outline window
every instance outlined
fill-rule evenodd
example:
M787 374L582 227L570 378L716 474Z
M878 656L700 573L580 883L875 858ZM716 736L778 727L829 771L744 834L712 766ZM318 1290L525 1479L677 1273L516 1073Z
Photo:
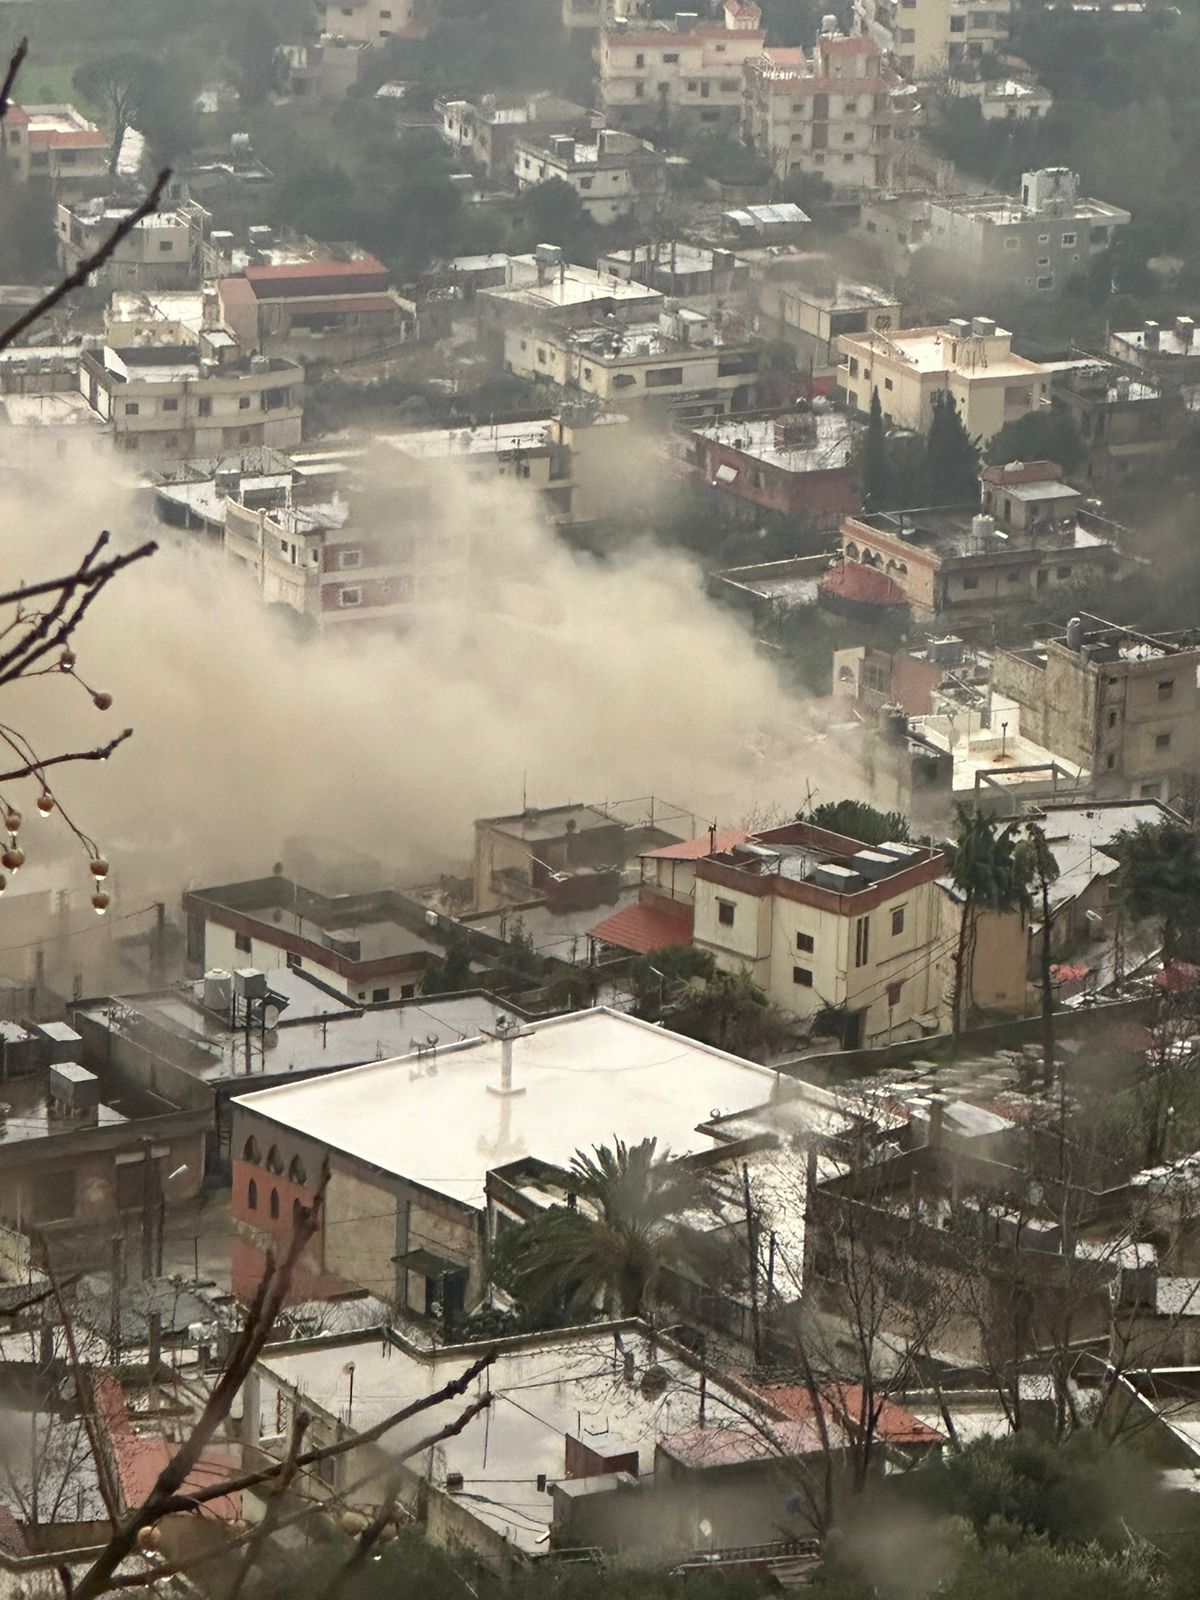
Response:
M793 967L793 982L800 986L809 988L813 987L813 975L811 970L798 965Z
M248 954L252 953L252 941L251 937L243 934L235 934L235 949L241 953Z
M383 1003L388 1001L390 997L390 989L386 987L373 989L371 997L373 1003Z
M1164 750L1170 748L1171 736L1170 732L1156 734L1155 741L1155 748L1159 750Z
M1157 697L1159 701L1166 701L1171 699L1173 695L1174 684L1174 680L1163 680L1158 682L1157 687Z
M1019 247L1020 240L1016 237L1007 237L1004 242L1005 249L1011 251L1016 251Z
M737 79L732 79L724 78L718 81L721 92L729 93L736 92L740 86Z
M964 590L973 590L978 588L978 575L964 575L962 582L962 586Z
M686 86L688 93L695 93L698 89L698 84L697 80L688 80Z
M292 952L286 952L286 967L292 970L301 970L302 963L299 955Z
M1038 244L1048 244L1050 237L1048 233L1044 233L1038 235Z
M896 936L900 934L904 931L905 923L905 906L893 909L891 916L891 927L892 935Z
M258 1192L256 1180L252 1178L248 1181L247 1190L247 1208L252 1211L257 1210L258 1206Z
M1052 290L1054 286L1054 274L1039 275L1036 279L1035 287L1039 290L1044 291Z
M898 39L900 44L905 45L915 44L916 34L914 29L902 28L898 30Z
M303 1186L307 1181L306 1169L298 1156L294 1156L289 1164L288 1171L288 1179L291 1183Z
M734 926L736 908L734 903L724 900L717 900L719 925Z
M251 404L250 397L246 395L243 395L238 397L238 403L239 409L249 409Z
M160 253L169 252L172 248L172 241L168 239L159 242L159 249Z
M1040 268L1047 268L1050 264L1049 256L1041 256L1037 258L1036 265Z
M803 953L813 953L815 946L815 941L813 936L802 933L797 933L796 938L796 944L797 950Z
M593 185L593 178L589 176L580 178L580 186L581 190L590 190Z
M1115 754L1110 753L1106 757L1106 769L1110 770L1114 769L1116 761Z
M1077 241L1077 235L1073 232L1062 234L1062 247L1069 249L1074 247Z
M126 402L124 406L124 414L127 416L134 416L138 415L140 411L140 407L138 402Z
M1108 728L1114 728L1117 724L1118 716L1116 711L1110 711L1108 714Z
M644 98L644 84L640 81L634 83L634 98Z
M354 587L344 587L339 590L338 597L339 606L346 608L359 606L362 602L362 592L360 588Z
M51 1221L74 1217L76 1209L76 1178L73 1169L34 1173L31 1188L31 1209L34 1221Z
M847 153L843 154L843 163L846 164L852 163L854 159L854 155L851 151Z
M850 144L854 143L855 138L855 134L853 130L843 133L843 143Z
M347 549L338 552L338 565L340 569L358 568L362 563L362 551L355 549Z
M280 1213L280 1206L278 1190L272 1187L269 1204L269 1213L272 1220L278 1220Z
M198 412L201 417L209 417L212 413L212 399L209 397L201 397L198 402Z
M887 1004L890 1009L898 1005L901 997L902 985L901 980L888 985L886 993Z
M1066 580L1070 578L1072 569L1068 566L1060 566L1056 568L1056 578L1060 580Z
M406 999L413 998L415 994L415 985L410 984L406 985L402 985L400 993L402 999Z
M246 1141L243 1147L242 1159L256 1165L261 1164L261 1150L252 1134Z
M966 30L966 19L961 16L952 16L950 19L950 33L964 33Z
M855 926L855 967L861 967L866 965L869 959L869 918L865 916L857 919Z
M680 55L675 51L670 53L664 53L662 58L663 64L678 64L680 60Z
M636 68L641 68L645 66L645 54L640 52L635 55L634 64Z
M164 412L176 412L179 408L179 400L175 398L164 399L163 406Z
M648 369L645 374L645 384L646 388L676 386L682 385L684 378L683 367L670 367L659 369Z
M885 378L884 384L885 391L891 391L894 387L893 380L890 378Z

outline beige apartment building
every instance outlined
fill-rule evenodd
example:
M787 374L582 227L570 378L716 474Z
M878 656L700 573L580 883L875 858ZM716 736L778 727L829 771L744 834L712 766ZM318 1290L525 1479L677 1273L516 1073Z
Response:
M287 450L301 441L305 371L297 363L277 358L237 356L231 339L223 362L212 357L204 335L199 344L181 348L150 346L84 352L80 362L80 390L92 408L110 426L119 445L126 450L182 456L211 456L259 445Z
M762 833L695 863L694 944L712 953L723 970L747 971L777 1005L804 1019L829 1006L843 1011L842 1041L847 1048L884 1044L934 1031L945 1007L936 962L941 924L937 879L946 871L942 852L906 843L888 843L875 848L802 822Z
M319 24L323 33L355 43L376 46L393 37L423 37L433 20L435 0L317 0Z
M678 125L698 131L736 131L742 115L743 68L760 54L766 41L759 7L750 0L725 0L720 24L704 23L696 13L677 13L673 23L615 24L602 29L598 41L599 100L608 121L649 133L661 133Z
M996 50L1008 37L1011 0L987 0L983 5L965 0L854 0L855 29L873 39L905 76L919 79L948 71L952 74Z
M850 406L866 414L870 409L873 390L878 389L885 423L924 432L932 419L934 396L942 391L952 396L969 435L985 444L1007 423L1039 409L1049 394L1052 370L1011 352L1012 335L984 316L971 320L953 319L945 325L843 335L837 341L842 359L837 380Z
M1020 703L1023 729L1042 744L1092 772L1096 796L1176 801L1200 775L1200 636L1193 633L1155 636L1101 624L1097 618L1074 618L1063 635L1026 650L997 652L993 662L992 687Z
M521 190L555 179L573 188L587 217L604 227L633 214L641 204L652 203L666 188L666 160L654 147L631 133L603 128L583 139L564 134L516 141L512 169Z
M788 276L773 277L768 262L765 277L758 283L759 329L761 336L786 343L793 351L798 365L818 378L836 375L840 359L836 341L843 335L880 331L886 333L901 326L903 319L903 304L890 294L867 285L849 283L838 280L826 285L809 285Z
M893 116L880 51L873 39L822 33L810 55L799 49L769 48L747 64L742 133L770 163L780 182L799 172L821 176L836 189L877 189L891 182Z
M199 285L203 273L204 247L211 220L210 212L194 201L180 201L142 219L120 243L91 281L112 288L160 289L183 288ZM65 274L73 271L109 238L115 228L134 208L132 202L98 198L58 204L55 223L58 265Z

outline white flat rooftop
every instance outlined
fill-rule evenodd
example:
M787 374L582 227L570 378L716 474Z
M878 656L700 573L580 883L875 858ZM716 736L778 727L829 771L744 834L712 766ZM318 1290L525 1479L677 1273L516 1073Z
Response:
M604 1007L535 1023L512 1041L512 1081L519 1094L500 1096L501 1043L492 1038L443 1049L432 1074L407 1056L241 1097L238 1104L375 1167L472 1206L482 1206L487 1170L529 1155L565 1167L578 1149L619 1138L631 1143L652 1136L676 1155L711 1148L711 1140L695 1130L717 1110L729 1112L762 1104L770 1098L777 1077L774 1072Z
M498 455L520 450L532 451L547 449L552 419L448 429L435 429L373 435L376 442L386 445L404 455L424 459Z
M0 396L0 417L11 426L90 426L105 427L105 422L79 391L35 394L16 393Z
M847 465L859 426L843 412L799 413L796 420L809 423L811 431L805 437L778 435L776 419L722 421L694 429L697 435L720 445L739 450L744 455L793 473L804 473L836 469Z

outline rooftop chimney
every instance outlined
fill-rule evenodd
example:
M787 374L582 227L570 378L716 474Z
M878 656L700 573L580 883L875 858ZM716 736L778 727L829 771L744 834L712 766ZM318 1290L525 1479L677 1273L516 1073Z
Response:
M485 1035L499 1040L501 1047L501 1076L499 1086L488 1085L488 1093L505 1098L514 1097L525 1093L524 1087L514 1088L512 1080L513 1052L513 1040L524 1032L519 1020L503 1015L498 1015L493 1030L483 1029Z
M698 21L698 14L691 12L680 12L675 14L674 24L676 31L683 33L690 32L696 25Z
M1160 325L1155 321L1146 320L1143 325L1143 347L1150 350L1159 348Z
M1175 323L1175 333L1181 344L1189 348L1193 341L1195 325L1193 319L1187 316L1178 316Z

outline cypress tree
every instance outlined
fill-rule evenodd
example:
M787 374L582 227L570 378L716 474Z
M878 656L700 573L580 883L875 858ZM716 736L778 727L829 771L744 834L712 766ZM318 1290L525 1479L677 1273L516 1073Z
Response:
M869 512L887 508L891 502L892 476L888 455L881 403L878 388L873 388L868 425L863 448L861 490L864 506Z
M940 390L933 396L933 412L925 443L925 497L929 505L954 505L976 500L978 496L979 446L969 436L952 395Z

